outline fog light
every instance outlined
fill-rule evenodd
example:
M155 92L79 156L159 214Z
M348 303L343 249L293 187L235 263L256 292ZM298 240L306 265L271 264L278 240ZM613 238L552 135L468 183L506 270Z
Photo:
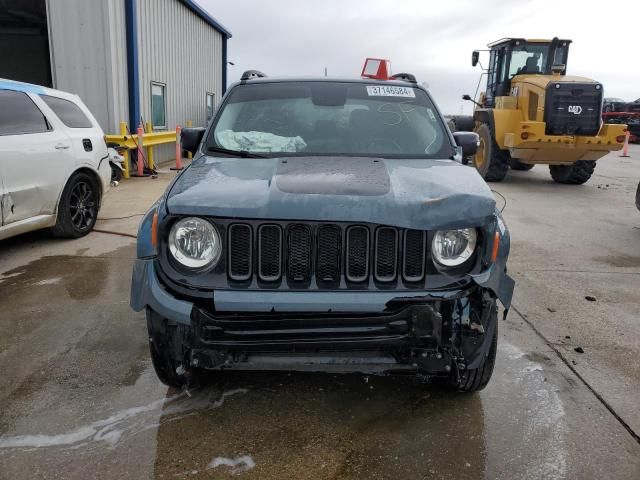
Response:
M521 135L520 134L522 140L527 140L529 137L529 133L527 132L522 132Z
M624 143L626 137L624 135L620 135L616 137L616 142L619 143Z

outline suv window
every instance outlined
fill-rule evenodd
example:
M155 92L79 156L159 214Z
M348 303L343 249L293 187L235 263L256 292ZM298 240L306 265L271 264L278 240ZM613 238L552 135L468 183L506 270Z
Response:
M451 155L451 148L442 120L426 92L421 89L408 86L339 82L291 81L237 86L231 92L218 114L208 142L208 147L257 152L262 154L303 156L326 155L382 156L388 158L445 158Z
M26 93L9 90L0 90L0 135L13 135L45 132L51 129L44 115Z
M93 126L88 118L76 104L68 100L57 97L44 95L40 95L45 102L61 120L65 125L71 128L92 128Z

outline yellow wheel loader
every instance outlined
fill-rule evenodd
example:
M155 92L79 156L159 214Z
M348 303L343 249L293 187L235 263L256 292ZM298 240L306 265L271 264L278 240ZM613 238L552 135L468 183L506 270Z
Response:
M566 69L570 40L548 40L508 38L489 44L489 63L482 73L487 75L486 90L475 100L464 94L462 99L471 101L476 105L473 116L473 130L480 136L480 145L473 159L474 165L486 181L502 181L509 169L528 170L537 164L548 164L553 181L568 184L583 184L589 179L595 169L595 161L611 151L622 149L626 125L602 123L603 86L596 81L583 77L566 75ZM479 51L473 51L472 66L479 64Z

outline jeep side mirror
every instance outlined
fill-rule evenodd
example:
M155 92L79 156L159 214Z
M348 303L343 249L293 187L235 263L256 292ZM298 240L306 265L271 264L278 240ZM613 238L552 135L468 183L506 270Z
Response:
M471 101L472 100L470 96L471 95L465 94L463 96L462 94L462 99L467 101Z
M472 66L474 67L478 64L479 60L479 51L473 51L472 54Z
M181 132L181 145L182 149L187 151L194 155L197 151L201 142L205 132L205 128L201 127L191 127L187 128L183 128Z
M478 134L474 132L454 132L453 135L456 142L456 145L462 148L463 157L468 157L473 156L476 152L480 142Z

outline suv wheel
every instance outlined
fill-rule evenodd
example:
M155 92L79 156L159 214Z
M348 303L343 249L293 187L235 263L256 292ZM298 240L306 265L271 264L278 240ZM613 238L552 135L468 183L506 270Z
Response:
M54 236L68 238L78 238L86 235L93 229L97 218L99 207L99 189L94 178L85 173L76 173L70 179L65 187L59 204L56 224L52 229Z
M571 165L550 165L549 167L550 173L554 181L558 183L569 184L583 184L589 180L594 171L596 162L592 161L580 160Z
M483 122L478 128L477 132L480 138L480 144L476 153L473 159L473 164L484 179L489 182L498 182L504 179L509 169L509 152L501 150L495 141L490 126Z

